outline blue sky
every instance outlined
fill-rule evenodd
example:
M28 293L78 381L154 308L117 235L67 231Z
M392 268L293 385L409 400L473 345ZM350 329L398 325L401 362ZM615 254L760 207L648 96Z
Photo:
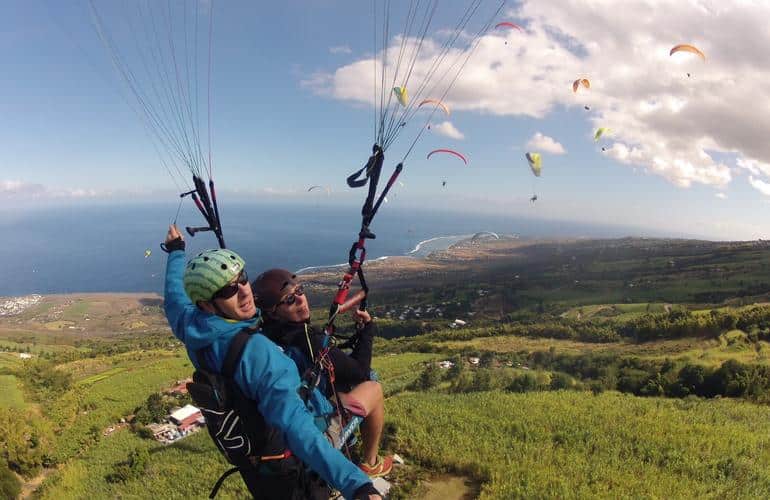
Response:
M755 19L768 19L765 6L705 1L700 8L671 2L670 8L656 8L643 1L620 2L574 2L545 5L541 2L511 2L499 19L520 23L523 32L494 30L484 40L445 101L453 108L448 120L464 138L441 136L438 115L411 155L391 204L639 226L719 238L749 239L767 236L770 150L761 132L769 125L765 83L770 64L756 47L766 47L770 36ZM366 160L372 143L371 74L365 61L373 55L371 2L370 1L214 2L212 121L214 172L222 196L306 200L308 185L329 185L335 196L327 202L356 203L364 193L345 191L344 178ZM120 95L122 84L90 22L88 2L0 1L0 64L4 75L0 82L0 207L52 199L59 203L76 203L84 199L173 197L175 189L138 118ZM437 41L458 17L455 2L443 2L429 33L428 39ZM707 53L707 63L668 56L668 47L682 42L695 43ZM543 176L536 180L530 173L523 153L540 149L544 158ZM419 125L411 125L387 155L386 166L395 163ZM468 167L452 157L424 158L431 149L454 148L469 157ZM530 141L537 132L560 144L565 154L544 151ZM122 18L114 2L95 2L109 23ZM573 94L570 81L577 76L591 77L592 90ZM598 145L591 140L596 126L611 126L614 134ZM392 31L388 46L398 46L398 32ZM206 12L206 1L187 3ZM528 203L534 189L539 198L537 204Z

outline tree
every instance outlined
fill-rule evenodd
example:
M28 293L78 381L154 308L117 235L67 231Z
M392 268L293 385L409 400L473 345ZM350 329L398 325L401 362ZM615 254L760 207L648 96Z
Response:
M538 389L538 385L537 378L533 374L527 373L518 376L513 379L507 388L508 391L521 393L535 391Z
M447 374L447 378L451 380L457 379L464 370L464 363L461 355L456 355L451 358L452 365L449 369Z
M113 471L104 478L110 483L123 482L132 479L136 479L142 476L146 470L149 462L149 454L147 450L142 448L132 450L125 461L117 463L113 466Z
M473 391L488 391L493 389L492 376L491 370L487 369L478 369L475 374L473 384Z
M0 497L8 499L16 499L21 492L21 483L11 470L10 470L4 466L0 468Z
M551 390L558 390L567 389L573 386L573 379L568 375L564 373L560 372L556 372L552 374L550 384L549 386Z
M485 351L480 357L480 366L488 368L492 366L495 360L495 356L494 352L489 351Z
M438 368L434 363L430 363L425 368L416 382L416 388L419 390L427 390L437 385L441 380L441 373Z

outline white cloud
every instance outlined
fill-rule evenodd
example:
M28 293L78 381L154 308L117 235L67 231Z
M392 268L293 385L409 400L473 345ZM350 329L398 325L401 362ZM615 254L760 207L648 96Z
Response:
M93 198L107 196L112 192L80 188L65 188L57 187L53 188L34 183L29 183L13 180L4 180L0 182L0 200L13 198L18 199L22 198L33 199L74 198Z
M0 181L0 197L8 197L17 195L22 196L35 196L41 193L45 192L45 188L39 184L26 183L19 181L9 180Z
M561 155L566 154L566 151L562 145L551 137L543 135L541 132L536 132L532 138L527 142L526 147L528 149L555 155Z
M453 139L460 140L465 138L464 134L457 129L450 121L445 121L438 124L431 126L431 131L436 133Z
M761 193L766 196L770 196L770 183L757 179L753 175L749 175L749 182L751 185L753 187Z
M610 158L664 178L678 186L687 187L695 183L723 187L733 179L733 169L745 169L755 176L754 182L770 182L770 145L765 132L770 126L770 62L764 50L770 43L770 30L766 29L766 19L770 18L770 2L703 0L695 3L676 0L627 0L620 9L616 0L546 2L525 0L507 15L525 27L525 31L493 31L484 37L445 101L453 110L469 110L498 115L542 118L562 106L584 113L583 106L590 106L589 127L609 126L614 134L601 142ZM321 82L328 97L372 104L372 59L356 61L303 83L311 89ZM420 81L440 48L440 39L427 40L414 68L413 81ZM673 44L693 43L706 53L706 62L691 54L668 55ZM591 88L572 93L571 82L578 77L590 78ZM396 61L401 39L392 38L388 60ZM720 157L735 156L737 165L729 166ZM446 61L452 61L461 51L451 51ZM585 130L586 141L593 131Z
M719 192L714 195L719 199L723 200L727 199L727 195L725 193Z
M334 46L329 48L329 52L332 54L351 54L352 50L349 46L345 45L341 45L339 46Z

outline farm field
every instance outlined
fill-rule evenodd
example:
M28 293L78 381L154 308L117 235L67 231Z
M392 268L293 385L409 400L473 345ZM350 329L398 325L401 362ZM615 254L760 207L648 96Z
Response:
M395 273L389 261L372 263L370 282L382 292L371 308L380 326L372 366L381 381L386 398L385 452L396 452L407 460L392 476L391 498L447 498L449 490L459 498L657 498L718 497L753 498L770 496L770 405L770 285L762 286L769 249L733 244L629 240L515 243L493 241L482 247L462 244L421 264L415 259ZM203 498L227 466L204 431L167 446L141 436L130 421L149 398L190 376L192 368L181 344L171 337L157 297L134 294L84 294L46 297L18 315L0 318L0 388L6 396L0 409L0 422L14 422L0 438L13 445L8 459L28 498ZM314 294L315 324L324 320L323 306L334 285L330 274L304 276ZM142 456L143 474L115 482L107 480L130 456ZM238 479L229 479L220 493L222 498L241 498L245 490ZM717 267L728 277L707 281ZM438 361L448 361L455 366L439 368ZM449 327L456 317L466 325Z

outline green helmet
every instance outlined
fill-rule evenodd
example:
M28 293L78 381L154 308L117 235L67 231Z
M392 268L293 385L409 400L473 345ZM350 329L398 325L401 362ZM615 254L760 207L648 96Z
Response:
M226 249L214 249L212 250L205 250L189 261L186 268L183 281L185 290L190 299L195 303L210 300L214 294L228 284L244 270L245 262L237 253Z

